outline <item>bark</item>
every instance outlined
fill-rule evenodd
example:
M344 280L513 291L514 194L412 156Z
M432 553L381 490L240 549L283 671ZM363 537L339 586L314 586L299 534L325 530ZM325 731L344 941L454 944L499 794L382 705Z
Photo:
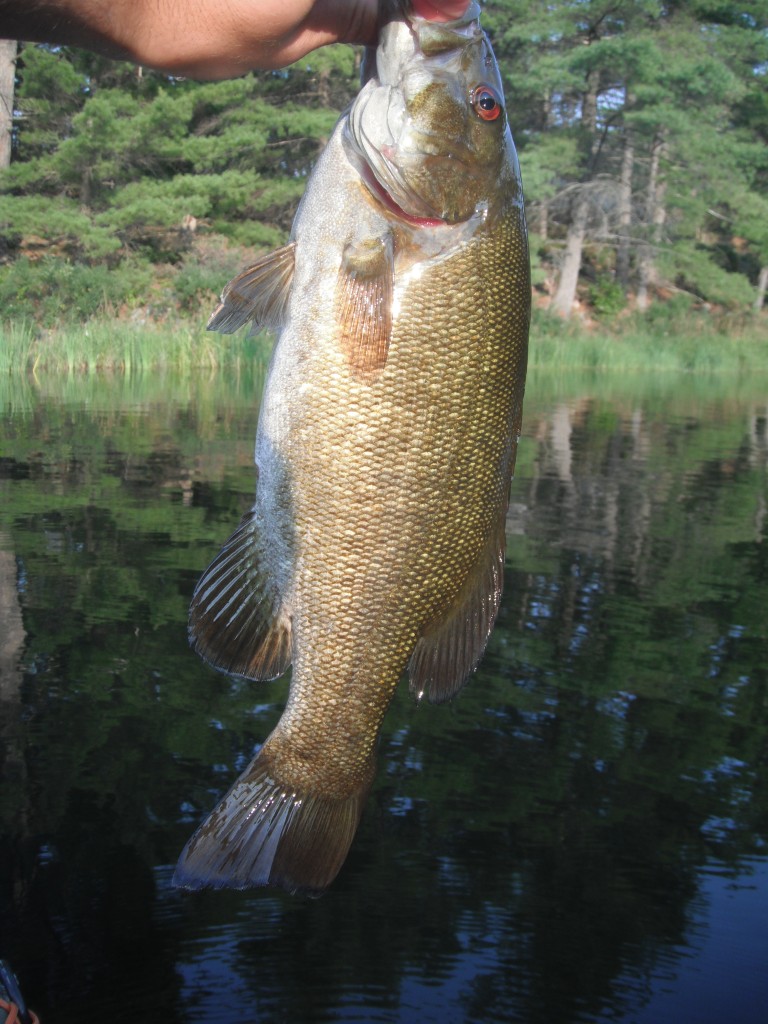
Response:
M618 216L618 242L616 258L616 279L626 292L629 286L630 262L630 238L632 214L632 181L634 161L634 142L631 132L625 129L620 182Z
M666 185L660 173L660 161L665 149L665 142L662 136L657 136L652 146L645 214L646 230L646 237L638 251L638 279L637 308L642 312L648 308L650 287L657 281L656 257L666 214L664 199Z
M92 200L92 191L93 175L92 168L89 166L82 170L79 194L81 209L86 210L90 208Z
M0 170L7 168L11 161L13 119L17 45L16 40L0 40Z
M544 200L539 205L537 226L538 232L542 239L547 240L548 236L549 206L548 201Z
M764 304L766 292L768 288L768 265L761 267L758 278L757 289L757 293L755 299L754 308L757 313L762 310Z
M570 316L575 298L581 263L584 240L585 240L589 209L589 201L581 191L575 201L573 214L567 235L559 282L552 303L553 310L565 319Z
M568 229L559 282L552 303L552 309L566 320L570 316L575 298L581 264L584 241L586 237L589 212L589 202L587 191L583 188L578 190L572 209L571 221ZM581 126L585 149L587 153L585 173L581 183L591 180L596 149L597 102L599 75L591 72L587 77L586 88L582 98Z

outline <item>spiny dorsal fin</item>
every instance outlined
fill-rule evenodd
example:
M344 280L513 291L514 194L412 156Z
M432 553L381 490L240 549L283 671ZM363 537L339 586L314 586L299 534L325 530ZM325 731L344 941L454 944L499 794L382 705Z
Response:
M198 654L219 670L252 679L273 679L284 673L291 663L291 628L289 619L281 609L279 595L275 594L259 563L255 518L253 510L242 519L239 526L200 579L195 589L190 609L189 624L190 642Z
M242 889L266 885L280 886L289 892L318 895L329 886L342 866L356 831L370 784L370 778L363 780L358 788L346 797L332 797L322 793L304 792L274 777L271 759L264 748L191 838L182 852L173 879L174 885L188 889L225 888Z
M504 517L494 530L475 568L469 575L456 601L445 618L427 631L417 643L408 666L411 692L419 699L424 695L432 703L440 703L452 698L460 691L482 656L497 615L502 591L505 548Z
M391 336L394 281L393 243L390 235L352 242L345 247L336 287L336 315L340 330L340 343L354 375L364 378L377 374L385 366Z
M245 324L252 321L254 326L277 331L282 324L292 282L295 264L295 241L290 243L266 255L244 270L225 286L221 296L221 302L209 319L207 330L227 334L233 333Z

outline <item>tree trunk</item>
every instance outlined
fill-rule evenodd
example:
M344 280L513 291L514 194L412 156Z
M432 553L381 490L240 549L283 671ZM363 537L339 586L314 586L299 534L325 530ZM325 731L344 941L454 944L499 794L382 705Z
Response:
M538 221L537 225L538 233L544 241L548 239L549 205L547 200L542 200L539 206L538 215Z
M645 215L646 237L639 250L638 257L638 279L637 308L641 311L647 310L649 302L649 288L657 281L656 256L666 214L664 203L665 183L660 174L660 161L666 146L662 136L657 136L652 145Z
M16 40L0 40L0 170L7 168L11 161L14 100L16 66L17 44Z
M585 188L579 188L572 209L571 222L568 229L559 282L552 303L552 309L566 320L570 316L576 293L589 214L589 200ZM596 150L597 102L599 79L599 73L591 71L587 75L585 91L582 95L581 134L583 151L585 155L585 166L582 183L591 181Z
M92 200L92 191L93 173L92 168L89 166L83 169L81 176L79 195L81 209L86 210L90 208Z
M632 215L632 180L634 160L634 142L631 132L625 128L620 181L618 212L618 241L616 259L616 279L626 293L629 286L630 256L630 239Z
M555 295L552 301L552 309L565 319L569 318L575 298L587 225L589 207L588 198L580 191L574 203L574 212L568 230L560 277Z
M763 308L766 292L768 288L768 264L761 267L759 274L757 286L757 292L754 303L754 308L756 312L760 312Z

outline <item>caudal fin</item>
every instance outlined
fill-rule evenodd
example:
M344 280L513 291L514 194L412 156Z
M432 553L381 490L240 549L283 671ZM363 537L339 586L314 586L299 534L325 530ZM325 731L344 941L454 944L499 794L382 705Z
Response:
M330 798L310 792L299 792L270 777L270 762L259 755L189 840L178 861L173 881L176 886L189 889L226 888L242 889L267 885L278 886L290 892L318 895L330 885L343 864L356 831L369 787L367 783L347 798Z

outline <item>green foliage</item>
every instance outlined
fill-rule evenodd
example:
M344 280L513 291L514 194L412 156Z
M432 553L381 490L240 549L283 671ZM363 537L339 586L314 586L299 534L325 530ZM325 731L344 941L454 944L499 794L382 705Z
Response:
M729 272L717 265L711 252L702 248L680 244L672 250L660 257L659 263L666 277L675 281L680 286L709 302L729 308L747 307L753 298L753 289L748 279L742 274Z
M63 319L80 322L108 309L115 313L122 304L132 304L141 299L151 280L151 269L145 264L123 262L118 273L114 272L105 264L88 265L76 263L54 256L46 256L35 262L23 257L10 264L0 268L0 303L4 320L31 321L45 325L52 325Z
M184 258L172 277L172 286L177 304L182 311L188 314L199 315L202 310L206 318L217 303L224 284L248 265L250 250L226 244L224 239L212 239L197 245Z
M518 145L533 237L533 283L552 285L578 202L588 202L585 250L600 279L583 290L598 316L614 316L631 302L642 281L650 282L650 301L679 287L718 307L746 309L753 303L760 269L768 263L768 149L767 20L763 2L738 10L730 4L660 4L655 0L565 0L544 6L527 0L487 0L482 15L497 52L507 90L509 120ZM0 180L0 276L6 315L39 318L45 325L67 315L82 317L105 305L128 307L134 301L159 315L195 309L197 288L207 304L226 282L199 257L208 238L223 240L240 256L283 243L308 176L338 114L356 91L361 52L349 46L322 48L284 71L253 73L232 81L197 84L75 50L26 44L19 59L13 163ZM149 300L135 281L138 267L155 266ZM62 273L58 311L48 257L71 267ZM624 247L621 273L616 250Z
M14 253L21 248L26 251L67 253L70 257L93 261L116 255L121 248L120 238L106 226L100 224L81 209L76 202L63 196L51 197L36 195L13 196L0 194L0 233L4 247Z
M590 287L589 292L590 302L594 310L598 315L610 317L619 313L625 306L625 299L624 290L618 282L607 276L600 276Z
M129 378L135 374L162 371L188 373L203 369L209 374L213 370L241 373L255 361L263 362L271 351L272 341L268 335L235 338L206 332L204 326L211 306L201 299L200 316L162 321L137 312L128 320L117 320L111 315L92 318L79 325L70 324L49 330L42 330L28 322L0 323L0 375L12 375L11 379L21 382L23 372L32 372L38 382L56 380L60 375L94 377L117 372Z
M533 368L559 372L571 372L575 369L605 370L653 373L658 386L665 375L683 372L701 375L702 379L711 374L730 374L735 382L745 376L755 377L763 388L764 375L768 374L768 348L765 344L765 330L760 318L749 314L716 315L704 309L694 307L694 296L682 293L663 303L654 303L645 314L612 317L609 328L593 329L535 309L532 323L529 365Z
M750 4L749 13L723 15L727 5L642 3L571 0L544 5L518 0L489 0L484 10L507 85L509 119L518 145L532 224L545 224L552 251L564 246L574 215L573 195L588 197L587 240L591 259L604 266L619 234L627 239L631 255L628 278L619 282L630 294L639 286L642 259L653 264L651 276L659 286L681 280L681 264L686 264L688 286L715 302L748 304L758 265L763 265L758 230L744 231L745 221L765 224L766 218L744 216L765 195L768 182L765 140L768 129L765 67L768 60L767 16L764 3ZM628 187L629 222L619 220L621 191ZM724 278L722 254L729 251L730 280ZM641 248L647 239L661 244L650 255ZM652 154L663 153L651 182ZM733 239L736 224L742 241L737 251ZM698 249L695 271L689 253ZM662 248L671 258L655 260Z
M192 248L197 237L228 238L240 259L242 245L258 249L282 244L312 165L339 112L354 88L356 53L348 46L308 59L291 71L247 75L243 79L198 85L151 72L138 75L131 67L67 49L26 46L15 100L19 110L14 161L0 182L0 250L13 262L0 271L6 316L30 316L45 324L66 316L82 318L105 306L141 301L136 268L148 261L158 266L157 277L166 278ZM186 309L193 304L191 290L196 273L202 287L205 274L189 262L171 290ZM52 282L57 275L61 282L58 309Z

